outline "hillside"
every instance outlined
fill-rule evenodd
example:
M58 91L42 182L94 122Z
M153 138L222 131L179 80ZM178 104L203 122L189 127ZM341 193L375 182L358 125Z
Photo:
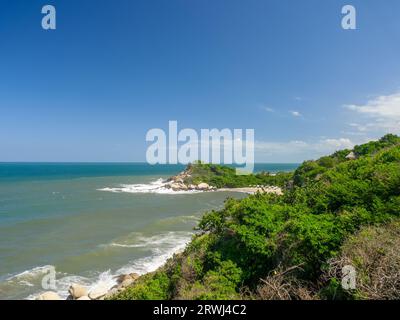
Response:
M284 187L291 178L292 180L293 173L289 172L279 172L275 174L272 174L268 172L262 172L254 174L242 175L237 175L235 167L231 167L214 164L207 164L199 162L188 165L184 171L178 175L169 179L175 182L183 184L187 186L196 186L202 183L205 183L214 188L238 188L259 185L266 186L270 186L272 185L280 187Z
M366 264L371 255L377 255L387 266L399 266L399 246L390 241L400 233L400 224L394 221L400 216L400 137L388 135L377 141L358 146L351 150L339 151L330 156L303 163L294 173L292 183L283 182L287 187L283 196L259 193L240 200L228 199L223 210L207 212L199 223L198 233L182 254L175 255L167 264L155 272L141 277L128 289L114 296L113 299L339 299L400 298L399 281L386 296L387 282L376 280L376 274L371 274ZM344 292L340 286L340 275L337 271L338 262L343 261L342 257L346 257L347 261L358 268L364 282L359 289ZM216 184L226 179L235 180L228 169L219 168L221 174L212 175L209 181ZM383 283L381 291L374 295L368 292L372 283ZM352 253L348 248L357 243L360 250ZM397 279L392 270L388 267L389 279ZM205 173L200 175L202 179L208 176L207 172L214 169L207 167ZM352 150L355 157L346 158Z

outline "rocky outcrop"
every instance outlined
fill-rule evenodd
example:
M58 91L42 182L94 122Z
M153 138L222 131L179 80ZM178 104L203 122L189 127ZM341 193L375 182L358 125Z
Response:
M37 297L37 300L62 300L60 296L56 293L52 291L48 291L41 294Z
M178 182L174 182L169 185L171 189L175 191L188 190L188 185L187 187L184 183Z
M119 289L122 289L130 286L133 282L139 278L139 275L136 273L130 273L132 274L120 275L117 279L117 281L118 285L113 288Z
M72 284L69 289L68 291L72 298L76 300L80 298L88 295L87 289L84 287L78 284Z
M197 189L200 190L210 190L210 186L206 183L201 183L197 185Z
M109 291L108 287L100 285L92 289L89 293L89 298L93 300L98 300L105 296L108 292Z
M166 186L166 188L170 188L174 191L211 191L217 189L205 183L200 183L196 185L194 184L186 184L182 182L178 182L174 180L171 180Z
M168 179L167 182L166 188L170 188L174 191L211 191L217 189L205 183L201 182L197 184L189 183L191 176L192 171L192 167L190 164L184 171L179 174Z
M87 288L79 284L71 284L68 290L69 295L66 300L103 300L111 297L114 295L123 291L134 283L140 276L139 274L135 273L130 274L123 274L116 277L115 279L117 283L115 286L110 289L109 286L103 285L99 285L93 288L88 292ZM57 293L50 291L41 294L35 299L40 300L63 300Z

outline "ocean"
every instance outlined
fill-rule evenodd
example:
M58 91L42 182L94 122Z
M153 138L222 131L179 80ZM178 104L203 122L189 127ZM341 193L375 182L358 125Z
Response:
M44 290L41 285L42 279L53 267L56 272L56 291L65 299L70 283L79 283L91 288L101 285L111 287L115 284L117 275L135 272L141 274L155 270L177 251L183 250L195 232L193 229L205 211L221 208L227 197L242 198L243 194L231 192L177 192L164 188L164 180L184 169L183 165L162 165L152 166L142 163L0 163L0 299L34 299ZM292 171L298 164L256 164L255 171Z

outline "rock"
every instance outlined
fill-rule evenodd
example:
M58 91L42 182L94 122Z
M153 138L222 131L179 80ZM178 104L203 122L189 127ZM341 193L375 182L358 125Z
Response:
M45 292L39 295L36 300L62 300L60 296L57 293L50 291L46 292Z
M192 184L191 184L187 187L191 190L195 190L197 188L196 185Z
M82 296L79 298L75 300L91 300L88 296L84 295L86 296Z
M131 273L130 275L132 279L136 280L141 276L139 274L135 273Z
M103 297L108 293L108 288L100 285L100 286L94 288L90 291L88 296L89 296L90 299L95 300L101 299Z
M136 280L140 277L140 275L136 273L130 273L132 274L127 274L119 275L117 278L117 283L120 284L124 283L125 282L132 281L132 282Z
M197 188L200 190L207 190L211 187L206 183L201 183L199 184L198 184Z
M140 275L136 273L130 273L132 274L127 274L121 275L117 277L117 283L120 284L116 286L111 289L117 288L119 289L128 287L129 286L136 280L140 277Z
M131 285L135 280L132 278L127 278L129 279L125 279L121 284L121 287L124 288L125 288Z
M118 276L117 277L117 283L119 283L119 284L128 279L131 279L131 276L128 274L123 274Z
M169 186L175 191L179 190L180 189L180 185L179 184L174 182L175 183L173 183Z
M181 183L183 184L180 184L180 189L183 190L188 190L188 188L185 184Z
M171 186L171 188L175 191L187 190L188 188L185 184L181 183L172 183Z
M71 296L75 299L79 299L80 297L87 296L88 294L87 289L84 287L78 284L72 284L69 289L68 291Z

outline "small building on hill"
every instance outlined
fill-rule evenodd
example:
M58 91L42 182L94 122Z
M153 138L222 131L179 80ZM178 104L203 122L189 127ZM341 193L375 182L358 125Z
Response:
M349 153L345 158L349 160L356 160L357 158L357 156L356 155L353 151Z

